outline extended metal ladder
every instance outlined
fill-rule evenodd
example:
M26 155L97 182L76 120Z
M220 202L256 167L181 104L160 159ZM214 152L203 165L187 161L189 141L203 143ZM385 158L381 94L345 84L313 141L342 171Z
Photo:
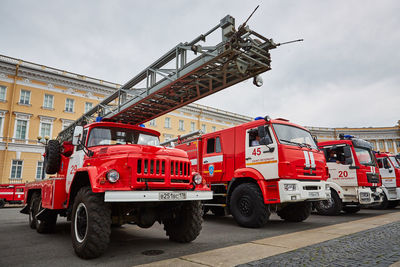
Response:
M236 31L234 18L228 15L221 20L219 24L190 42L180 43L144 70L121 87L115 92L82 116L59 134L57 138L60 142L72 139L73 132L75 126L94 121L98 116L104 120L135 124L143 123L235 84L269 70L271 61L269 50L278 47L273 41L251 30L244 23ZM222 41L214 46L202 46L197 44L219 28L222 28Z

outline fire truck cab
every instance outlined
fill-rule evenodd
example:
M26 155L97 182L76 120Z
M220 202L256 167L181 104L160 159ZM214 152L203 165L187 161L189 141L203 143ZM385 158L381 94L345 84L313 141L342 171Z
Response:
M331 198L326 201L322 201L315 203L315 207L318 213L322 215L338 215L342 210L347 213L355 213L359 211L362 205L376 204L382 201L382 192L379 170L372 151L372 147L370 143L361 139L348 135L341 134L339 140L320 142L317 145L324 151L327 161L327 165L329 169L330 178L329 179L331 191Z
M379 168L381 176L382 182L382 189L384 194L382 203L378 205L378 208L384 209L387 208L394 208L399 204L400 200L400 164L398 159L394 155L387 152L376 152L375 155Z
M304 221L310 214L311 201L330 198L330 190L326 180L328 176L325 158L308 130L283 119L270 120L268 116L257 120L227 129L201 135L200 137L184 141L175 147L187 151L192 164L192 170L200 173L210 186L214 193L213 200L203 202L206 213L209 209L216 215L224 215L230 212L238 224L245 227L260 227L268 221L271 212L275 211L283 219L290 221Z
M13 204L22 204L24 199L24 194L25 184L0 184L0 208L3 208L6 203Z

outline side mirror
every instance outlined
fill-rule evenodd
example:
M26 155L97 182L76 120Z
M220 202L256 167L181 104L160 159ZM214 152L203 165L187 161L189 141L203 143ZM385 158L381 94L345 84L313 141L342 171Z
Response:
M316 135L313 135L312 137L316 145L318 146L318 140Z
M351 165L353 163L352 156L351 148L350 146L346 146L343 148L345 159L345 163L343 164L347 165Z
M74 130L72 144L75 146L79 145L79 143L81 140L83 133L83 126L76 126Z

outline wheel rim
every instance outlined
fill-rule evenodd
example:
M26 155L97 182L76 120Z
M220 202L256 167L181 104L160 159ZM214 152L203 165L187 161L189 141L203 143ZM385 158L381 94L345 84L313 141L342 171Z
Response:
M75 213L74 225L75 233L76 240L81 244L84 240L86 236L88 227L88 216L86 207L83 203L79 203Z
M251 216L252 212L252 206L251 199L247 196L243 196L239 199L238 204L239 211L243 216L247 217Z
M319 202L319 206L323 209L329 209L333 207L334 205L334 199L333 201L332 197L327 200L324 200Z

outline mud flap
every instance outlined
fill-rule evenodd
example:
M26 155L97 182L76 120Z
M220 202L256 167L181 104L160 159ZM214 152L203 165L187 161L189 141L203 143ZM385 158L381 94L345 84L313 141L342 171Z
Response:
M25 205L25 206L21 211L20 209L20 213L25 214L29 214L29 205Z

